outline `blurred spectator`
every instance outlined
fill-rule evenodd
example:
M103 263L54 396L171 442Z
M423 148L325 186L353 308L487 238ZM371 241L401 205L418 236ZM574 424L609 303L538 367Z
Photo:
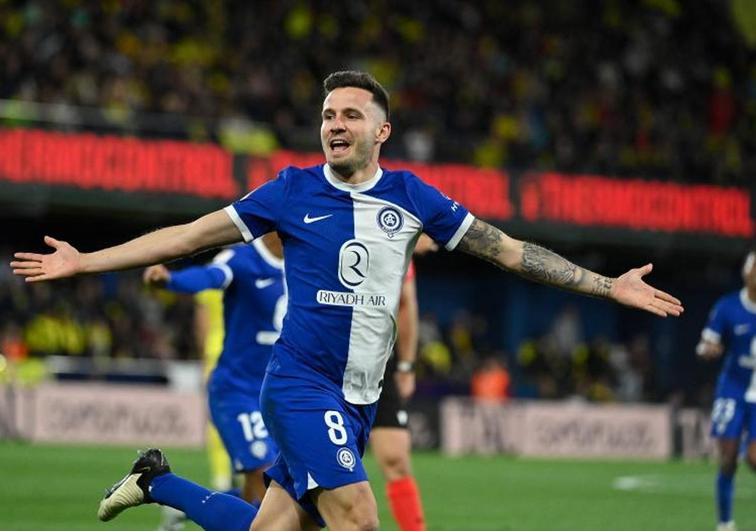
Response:
M486 401L504 402L510 397L510 376L504 361L498 357L491 356L484 359L481 365L474 373L471 380L471 395L476 399Z
M560 311L554 320L548 335L550 341L553 341L557 353L562 357L570 357L576 349L583 341L582 326L579 313L575 307L571 306L567 306Z
M169 359L198 357L192 334L179 332L190 330L193 306L189 298L170 297L159 300L144 291L139 276L134 272L109 276L87 276L55 283L53 292L51 284L26 284L11 275L0 274L0 314L3 324L0 328L0 351L6 359L16 362L29 358L39 358L50 355Z
M20 362L26 359L29 351L28 346L24 340L22 329L16 321L11 321L4 324L0 333L0 353L7 361L14 362Z
M650 346L650 340L648 336L644 334L639 334L632 338L628 345L628 350L630 365L634 371L638 374L643 384L641 398L646 401L654 401L661 398L658 391L653 359Z
M630 363L629 354L627 346L622 344L610 344L609 362L613 372L616 376L617 380L615 391L615 395L617 400L625 402L637 402L642 400L643 396L643 378L639 371Z

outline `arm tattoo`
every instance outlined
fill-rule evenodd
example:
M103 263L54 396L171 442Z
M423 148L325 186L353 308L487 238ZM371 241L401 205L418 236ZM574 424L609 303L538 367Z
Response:
M527 277L545 283L555 285L569 289L575 289L583 278L583 270L557 254L549 250L529 242L524 242L522 258L522 273Z
M472 255L486 260L500 266L498 257L502 250L501 234L499 230L476 218L472 224L458 244L458 249Z
M603 297L608 297L610 293L611 289L613 285L613 280L609 278L600 275L596 275L593 280L593 288L592 293L598 296Z
M602 297L609 297L613 283L613 279L594 273L576 265L548 249L529 242L523 242L521 261L517 264L504 265L505 241L500 230L482 221L476 219L458 244L457 249L490 262L499 267L515 271L528 279L582 293Z
M572 263L564 258L549 250L526 241L523 245L522 266L521 273L531 279L566 289L600 297L609 297L613 283L612 279L586 270Z

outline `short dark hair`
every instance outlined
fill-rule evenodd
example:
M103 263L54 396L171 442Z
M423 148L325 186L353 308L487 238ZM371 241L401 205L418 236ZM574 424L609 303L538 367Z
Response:
M389 118L389 97L388 93L385 89L373 76L366 72L350 70L335 72L326 77L323 83L324 91L326 95L335 89L345 87L354 87L363 89L372 93L374 102L385 112L387 122Z

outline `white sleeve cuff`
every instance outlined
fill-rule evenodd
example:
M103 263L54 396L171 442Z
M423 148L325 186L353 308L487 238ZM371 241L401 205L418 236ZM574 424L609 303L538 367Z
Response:
M720 343L721 335L715 331L709 328L704 328L701 334L701 338L706 341L714 343Z
M241 218L236 210L233 205L230 205L224 208L224 210L229 216L237 228L240 232L246 242L248 243L255 239L253 235Z
M449 251L453 251L466 233L472 224L474 222L475 218L472 214L468 212L466 216L455 233L450 240L446 243L445 248Z

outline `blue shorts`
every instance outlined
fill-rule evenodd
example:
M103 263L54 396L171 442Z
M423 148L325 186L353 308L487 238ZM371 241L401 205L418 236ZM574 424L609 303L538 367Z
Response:
M740 439L743 432L747 432L747 438L748 442L756 440L756 404L747 402L741 398L740 399L724 397L717 397L714 401L711 418L711 428L710 435L715 438L732 439Z
M265 472L268 479L277 481L322 527L324 522L308 495L308 491L318 487L332 489L368 479L361 458L366 447L376 410L376 404L364 405L354 405L345 401L340 390L323 385L319 385L306 378L268 373L264 380L261 395L261 403L266 424L278 445L280 453L273 466Z
M251 471L266 467L273 463L278 453L278 449L265 425L261 411L259 398L240 392L221 392L213 390L208 393L209 407L212 421L216 428L230 457L233 469L238 473Z

